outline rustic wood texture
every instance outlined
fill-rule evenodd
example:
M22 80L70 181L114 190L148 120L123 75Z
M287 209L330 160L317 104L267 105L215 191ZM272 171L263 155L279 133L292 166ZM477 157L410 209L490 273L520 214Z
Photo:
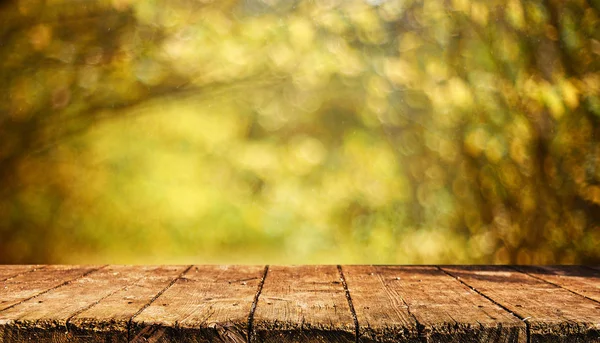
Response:
M132 342L233 342L238 343L247 342L248 321L254 298L264 274L264 266L196 266L191 268L149 306L133 319Z
M39 268L44 268L36 265L7 265L0 268L0 282L6 281L6 280L35 270Z
M600 304L560 287L517 271L511 268L496 266L474 266L470 267L441 267L446 271L468 285L514 314L527 323L531 343L542 342L600 342Z
M596 270L591 268L579 266L520 266L515 268L539 279L549 282L595 301L600 304L600 270Z
M392 266L350 266L343 269L361 329L360 336L362 342L385 342L418 341L420 336L428 342L527 342L526 325L517 318L435 267L421 266L404 267Z
M280 267L270 267L258 301L254 315L253 328L253 342L355 342L355 329L354 321L340 276L336 266L300 266Z
M50 266L45 268L36 270L29 273L23 273L0 283L0 311L5 310L18 304L80 277L98 268L89 266L85 267L67 266ZM3 318L1 311L0 318Z
M0 312L0 318L2 325L0 332L0 341L7 342L33 341L40 342L96 342L100 341L119 342L126 342L128 333L127 328L123 330L119 329L119 324L108 321L99 320L93 325L85 320L85 316L79 318L74 326L72 320L113 295L135 285L139 281L147 279L156 268L151 267L123 266L109 266L92 272L35 297ZM80 268L62 270L65 271L76 271Z
M360 329L359 334L361 343L374 341L383 342L396 342L400 341L415 342L421 341L421 335L416 318L411 312L404 299L404 294L391 284L389 277L396 278L396 276L382 275L379 267L369 266L343 266L342 269L354 307Z
M138 267L134 270L141 275L131 277L136 281L102 299L99 303L76 315L69 320L69 326L71 330L77 332L79 337L86 337L86 341L93 342L127 342L129 338L129 321L153 301L160 294L166 289L184 272L190 267L184 266L155 266L151 267Z
M600 342L600 271L594 267L566 266L273 266L27 266L0 266L0 343L30 342L51 343L206 342L260 343L265 342L387 342L499 342Z

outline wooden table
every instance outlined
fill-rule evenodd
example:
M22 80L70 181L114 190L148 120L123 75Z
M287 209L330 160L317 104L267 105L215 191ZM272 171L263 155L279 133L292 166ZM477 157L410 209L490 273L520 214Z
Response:
M556 267L450 266L208 266L64 266L0 265L0 342L524 342L600 342L600 268L578 266Z

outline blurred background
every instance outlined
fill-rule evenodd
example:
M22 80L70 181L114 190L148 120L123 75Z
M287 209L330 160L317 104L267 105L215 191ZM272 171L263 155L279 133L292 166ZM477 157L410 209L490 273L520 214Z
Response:
M13 0L0 3L0 263L504 263L537 264L600 263L600 0L143 0Z

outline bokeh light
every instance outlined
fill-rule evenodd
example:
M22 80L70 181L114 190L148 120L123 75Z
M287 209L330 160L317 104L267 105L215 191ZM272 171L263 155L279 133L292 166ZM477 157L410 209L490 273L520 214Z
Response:
M600 262L600 60L600 5L599 1L485 0L326 0L304 1L262 0L89 0L16 0L0 3L0 263L519 263L530 264Z

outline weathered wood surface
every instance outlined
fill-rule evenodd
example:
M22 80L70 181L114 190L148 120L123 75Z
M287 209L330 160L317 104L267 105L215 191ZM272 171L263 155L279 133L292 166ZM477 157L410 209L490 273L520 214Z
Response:
M343 268L361 328L361 340L366 342L379 341L391 342L408 341L418 341L418 336L430 342L527 342L526 325L520 320L438 269L434 267L351 266Z
M600 342L600 303L572 292L562 287L531 276L518 271L512 268L496 266L474 266L472 267L443 267L443 269L494 302L505 308L527 323L531 342Z
M27 301L22 302L4 310L0 313L0 317L4 324L0 338L10 341L67 342L91 342L104 341L107 336L111 341L127 341L128 330L127 325L123 327L110 314L100 312L105 305L103 301L108 300L108 306L112 296L123 291L152 276L153 267L110 266L101 269L92 268L90 273L39 295ZM98 317L90 322L85 314L88 310ZM116 316L126 308L122 307L114 312ZM54 268L40 270L46 274ZM81 275L79 269L72 269Z
M355 324L344 289L339 271L335 266L293 266L289 267L270 267L255 310L253 324L253 340L261 342L351 342L355 342Z
M596 301L600 302L600 272L591 268L580 266L571 266L567 268L558 266L518 266L516 269L539 279L549 282L578 294Z
M217 266L32 266L0 266L0 342L252 342L526 342L600 342L600 270L595 267L568 266L518 267L484 266Z
M80 341L91 342L127 342L129 338L129 322L133 316L137 315L175 281L177 277L186 271L190 267L182 266L163 266L145 267L135 267L134 271L129 274L129 279L125 286L110 294L88 309L72 317L69 321L71 331L77 332L79 337L85 337Z
M55 266L51 266L46 268L33 271L30 273L24 273L8 279L2 282L2 287L0 287L0 310L4 316L8 309L20 303L33 298L76 279L98 268L98 267Z
M400 290L390 284L400 275L384 275L385 271L381 272L384 267L364 266L341 266L356 315L359 328L359 336L361 341L368 342L372 341L391 342L405 341L410 342L417 342L421 341L420 325L409 308ZM387 268L399 272L398 268L389 267Z
M44 268L39 266L33 265L8 265L0 269L0 282L26 273L34 271L38 268Z
M240 343L247 342L248 320L258 287L264 275L265 266L197 266L190 269L175 281L175 283L132 320L132 341L137 342L233 342Z

